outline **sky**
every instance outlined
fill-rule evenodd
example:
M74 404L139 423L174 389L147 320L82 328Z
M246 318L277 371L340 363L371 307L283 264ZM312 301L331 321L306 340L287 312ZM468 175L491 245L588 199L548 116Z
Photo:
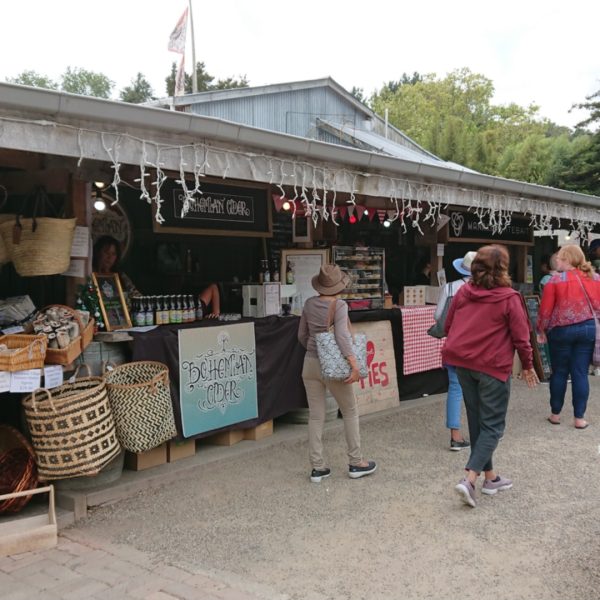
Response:
M305 0L301 3L270 0L192 0L197 61L204 61L207 71L216 78L246 76L251 86L331 77L348 90L361 87L367 96L389 81L400 79L403 73L434 73L441 78L451 71L465 67L490 79L495 87L494 104L540 105L540 115L562 125L573 126L587 116L587 111L568 111L600 88L600 53L597 46L600 3L589 0L535 2L531 0L492 2L464 0L421 0L417 2L370 0ZM166 50L170 34L187 4L187 0L52 0L30 0L26 2L1 2L2 30L0 37L0 82L29 69L58 80L68 66L101 72L115 82L113 97L140 72L149 80L157 97L166 96L164 81L178 55ZM187 72L192 66L191 37L188 28Z

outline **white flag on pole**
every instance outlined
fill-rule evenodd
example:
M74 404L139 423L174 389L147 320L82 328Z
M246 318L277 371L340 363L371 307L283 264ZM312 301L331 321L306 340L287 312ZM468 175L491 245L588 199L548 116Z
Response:
M174 52L184 55L185 51L186 36L188 19L188 6L182 14L170 36L168 47L168 50Z
M181 96L185 94L185 69L184 65L185 55L182 55L180 61L179 65L177 70L175 83L174 96Z

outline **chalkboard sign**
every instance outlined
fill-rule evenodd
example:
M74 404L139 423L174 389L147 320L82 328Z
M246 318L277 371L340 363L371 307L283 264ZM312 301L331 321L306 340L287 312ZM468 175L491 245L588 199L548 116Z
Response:
M531 343L533 349L534 361L534 367L538 376L541 381L549 379L552 372L551 366L549 346L547 342L542 344L537 341L536 329L540 303L540 298L536 295L523 296L528 316L532 326Z
M451 211L448 216L450 217L449 228L449 237L454 241L459 240L467 240L476 239L496 242L503 241L521 242L528 244L533 244L533 230L528 219L513 216L510 223L501 233L493 234L491 228L488 228L481 223L479 217L474 213L463 211Z
M163 202L160 212L165 222L161 225L154 220L153 228L156 233L168 233L189 234L202 233L214 235L228 235L234 232L238 235L244 235L269 238L272 234L272 220L267 187L257 188L242 187L205 182L201 181L201 192L194 194L192 198L188 199L187 210L184 211L185 194L181 185L168 178L161 187L161 195ZM193 188L193 182L187 182L188 189Z
M114 273L103 274L99 273L92 273L92 278L98 295L100 307L105 325L108 332L120 329L130 328L132 325L118 274Z

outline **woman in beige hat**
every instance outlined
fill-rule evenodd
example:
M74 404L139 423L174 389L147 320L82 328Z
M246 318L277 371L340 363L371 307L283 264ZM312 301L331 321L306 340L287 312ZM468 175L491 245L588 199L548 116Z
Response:
M309 457L312 468L311 482L317 483L330 476L331 470L327 467L323 457L322 435L325 418L325 395L326 387L332 393L342 413L349 461L349 478L359 478L373 473L376 469L376 462L363 460L360 446L359 419L357 403L351 383L359 381L359 370L352 348L350 332L348 328L348 308L346 303L337 297L348 285L350 279L335 265L324 265L312 280L312 285L319 295L308 299L305 303L300 322L298 336L300 343L306 348L306 352L302 374L309 407ZM316 334L327 331L329 310L332 302L335 303L334 324L335 335L338 346L352 367L351 375L344 381L323 380L315 340Z

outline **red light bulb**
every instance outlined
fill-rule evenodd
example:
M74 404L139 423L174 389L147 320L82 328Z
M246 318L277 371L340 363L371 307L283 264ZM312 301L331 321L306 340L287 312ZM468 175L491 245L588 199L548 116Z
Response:
M357 218L353 215L351 215L349 219L350 224L355 224L357 222Z

